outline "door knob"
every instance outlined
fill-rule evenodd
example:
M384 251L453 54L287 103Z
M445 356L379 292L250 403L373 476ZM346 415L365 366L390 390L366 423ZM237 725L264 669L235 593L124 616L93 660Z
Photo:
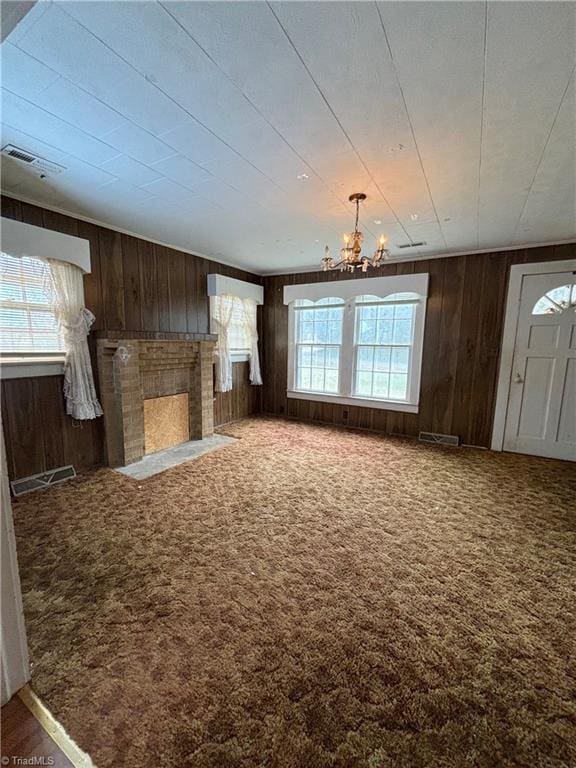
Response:
M524 382L524 380L520 374L520 373L517 372L515 375L514 383L520 384Z

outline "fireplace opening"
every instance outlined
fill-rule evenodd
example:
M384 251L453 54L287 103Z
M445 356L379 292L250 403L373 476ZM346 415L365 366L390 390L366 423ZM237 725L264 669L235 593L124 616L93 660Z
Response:
M144 454L150 454L182 443L190 440L189 415L189 399L188 392L174 395L152 398L144 400Z

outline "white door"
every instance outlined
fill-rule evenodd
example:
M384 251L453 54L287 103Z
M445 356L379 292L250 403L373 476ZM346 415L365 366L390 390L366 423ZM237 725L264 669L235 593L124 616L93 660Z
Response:
M518 319L503 446L504 450L576 461L576 274L572 272L523 275Z

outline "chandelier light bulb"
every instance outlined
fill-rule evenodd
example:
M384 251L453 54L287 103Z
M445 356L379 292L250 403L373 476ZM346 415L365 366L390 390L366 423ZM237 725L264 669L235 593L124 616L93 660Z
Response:
M321 266L324 271L335 269L352 272L357 268L367 273L369 267L377 267L381 265L382 259L388 259L390 255L385 246L387 239L383 234L378 240L376 250L371 258L361 255L363 238L363 234L358 230L360 202L366 200L366 195L362 193L355 193L349 196L349 201L356 205L356 214L354 231L343 235L344 246L340 249L340 261L337 262L329 256L329 250L327 245Z

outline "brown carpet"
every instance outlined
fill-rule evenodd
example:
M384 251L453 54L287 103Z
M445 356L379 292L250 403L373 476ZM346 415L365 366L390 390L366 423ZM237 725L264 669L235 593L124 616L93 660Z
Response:
M567 463L463 449L440 449L406 441L270 419L253 419L228 428L240 442L143 482L103 469L56 488L20 499L14 506L27 621L33 661L33 687L99 767L210 768L404 768L525 766L531 768L567 768L576 765L575 639L575 467Z

